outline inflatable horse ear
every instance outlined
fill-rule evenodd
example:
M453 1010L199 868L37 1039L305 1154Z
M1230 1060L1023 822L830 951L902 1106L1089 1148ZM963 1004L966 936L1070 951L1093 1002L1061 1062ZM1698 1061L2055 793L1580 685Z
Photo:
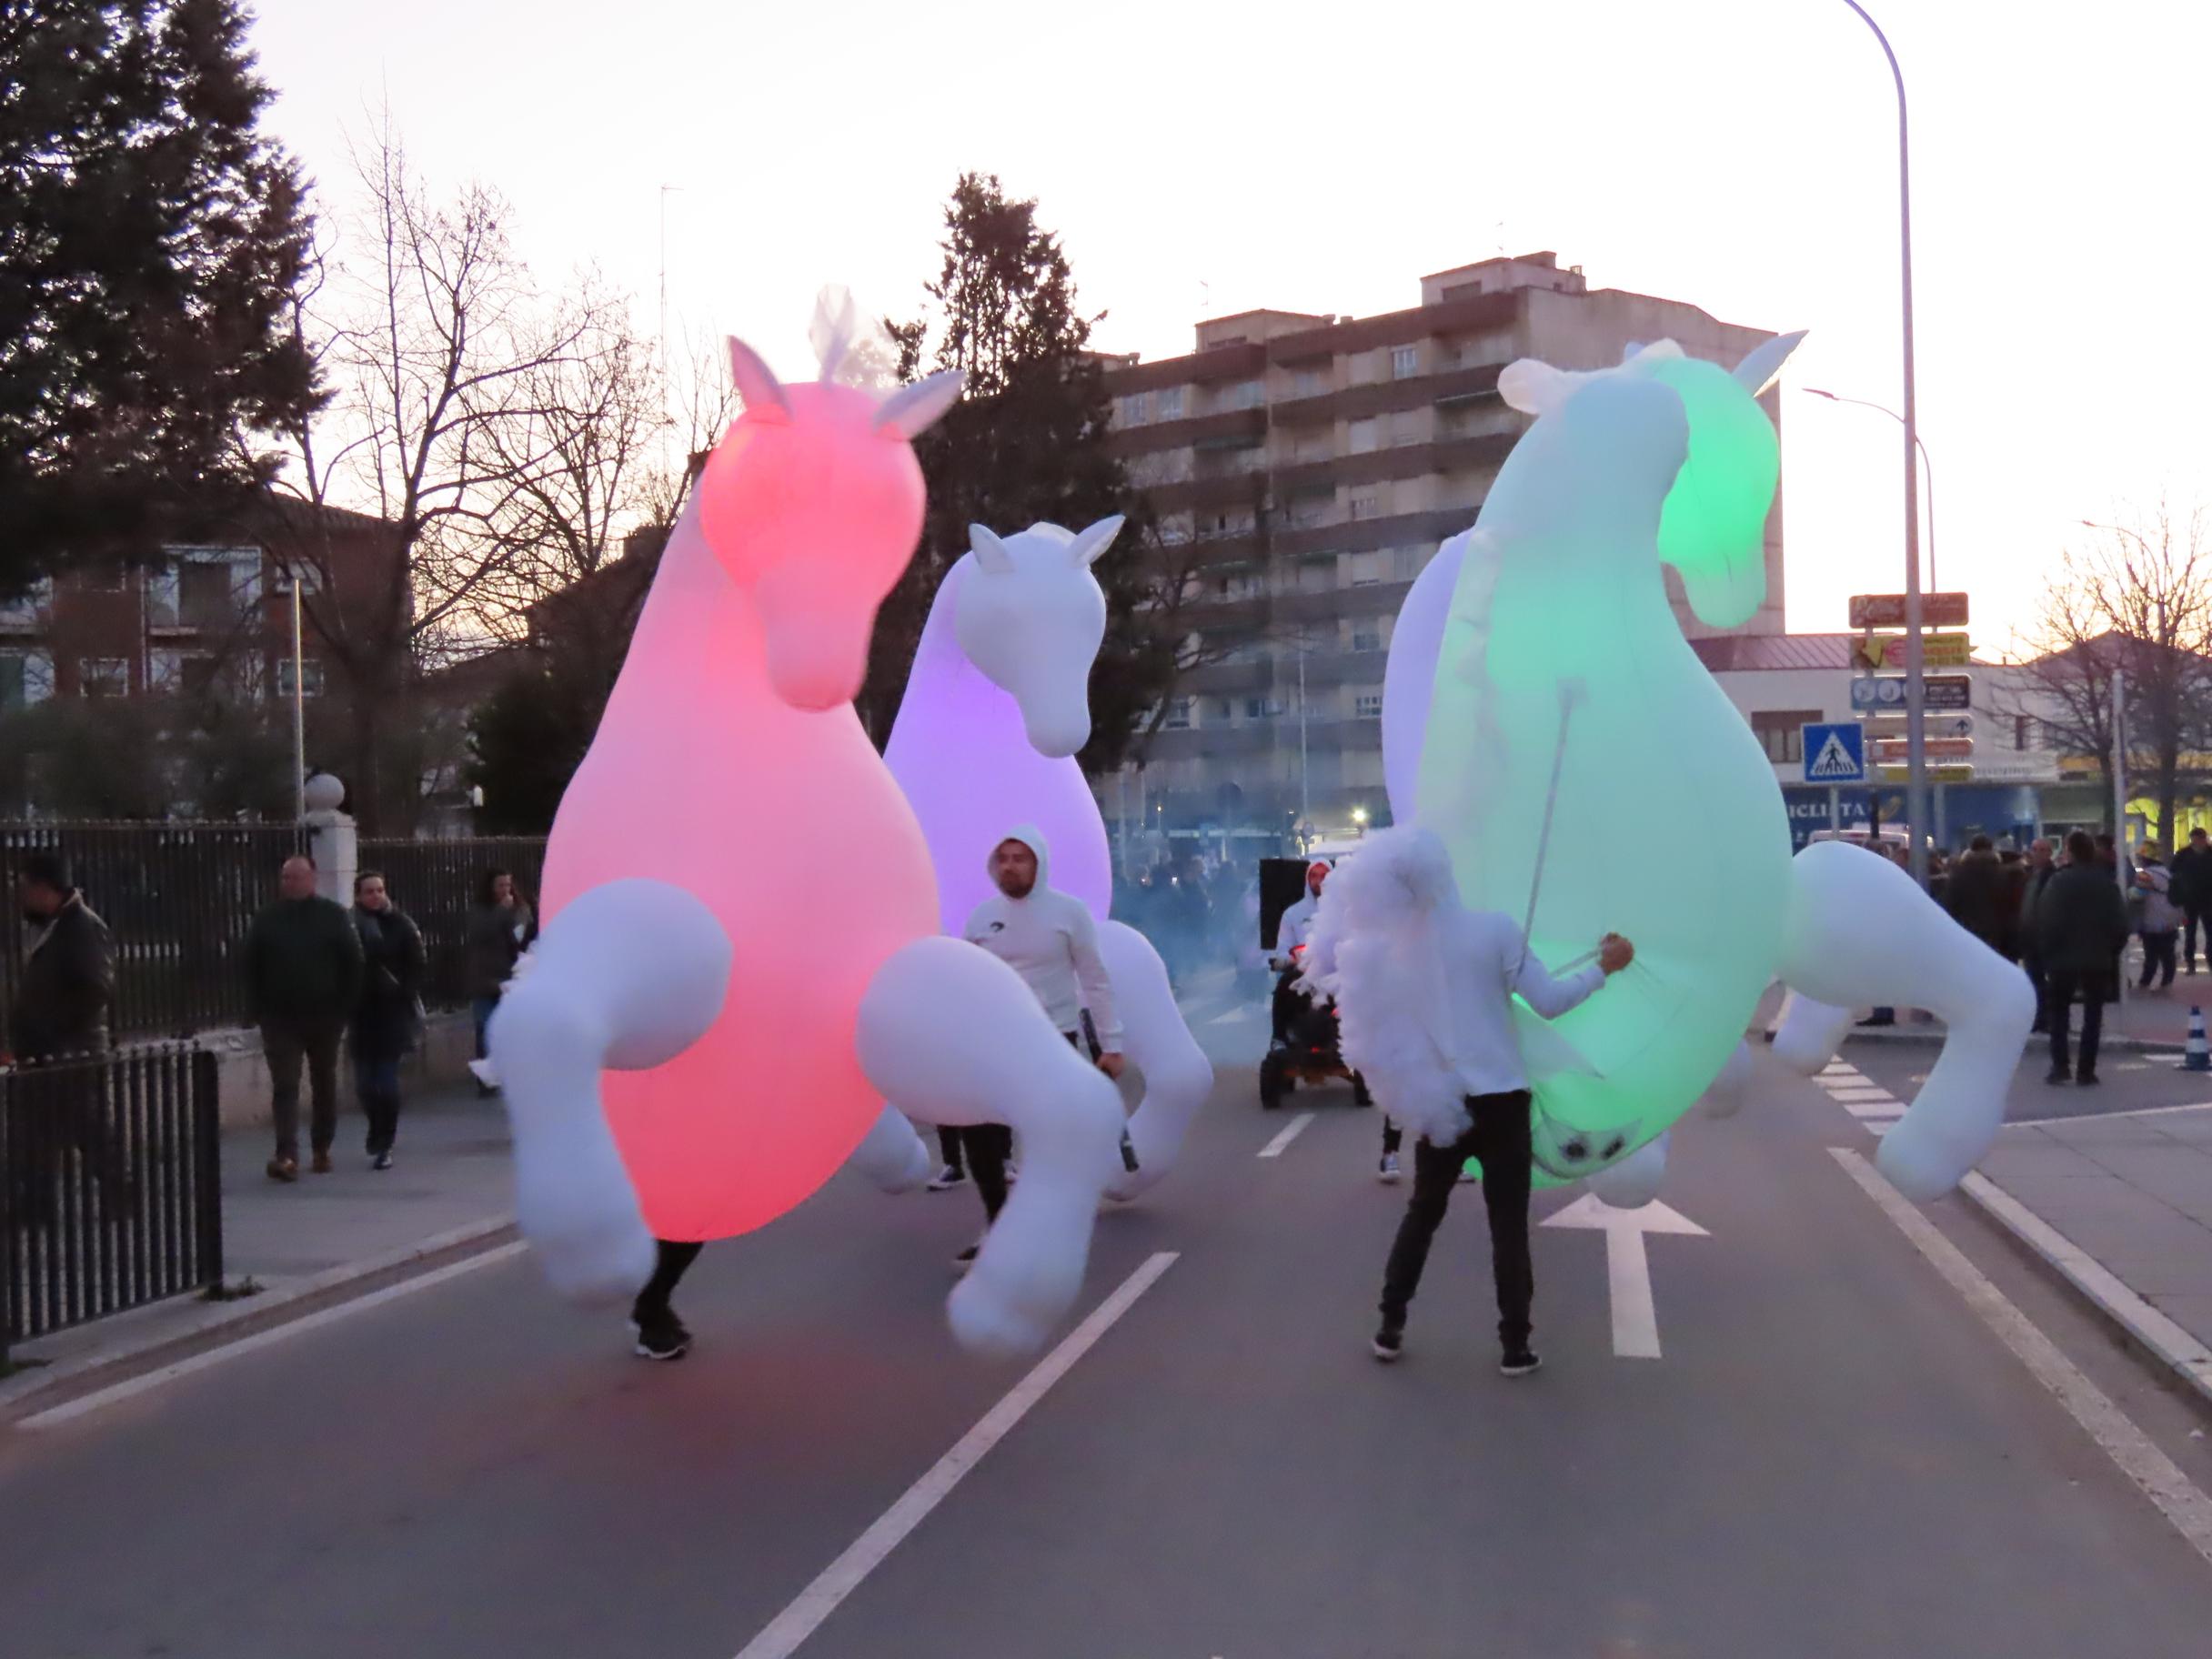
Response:
M1107 551L1124 526L1125 518L1123 515L1114 515L1093 524L1076 535L1070 548L1070 559L1079 568L1089 568Z
M757 417L787 423L792 414L789 397L779 380L757 352L733 335L727 339L732 382L743 401L746 413Z
M1785 361L1806 336L1808 331L1800 330L1790 333L1776 335L1755 348L1739 363L1734 371L1734 377L1755 397L1763 395L1774 383Z

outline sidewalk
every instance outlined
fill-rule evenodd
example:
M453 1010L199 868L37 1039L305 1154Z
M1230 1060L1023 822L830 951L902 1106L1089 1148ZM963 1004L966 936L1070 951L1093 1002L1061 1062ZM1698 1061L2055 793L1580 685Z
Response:
M1962 1191L1988 1214L2206 1398L2212 1402L2212 1076L2207 1076L2205 1103L2050 1121L2010 1123Z
M2186 1041L2190 1007L2202 1007L2212 1020L2212 972L2195 975L2179 975L2170 989L2142 992L2130 980L2124 1001L2105 1008L2102 1041L2118 1050L2182 1050ZM1897 1025L1883 1028L1852 1027L1850 1040L1883 1042L1932 1042L1943 1041L1947 1028L1940 1019L1915 1017L1924 1010L1899 1010ZM2031 1045L2044 1040L2032 1037Z
M25 1368L0 1381L0 1414L10 1413L32 1399L76 1386L87 1376L145 1369L366 1290L373 1282L417 1271L432 1258L465 1254L493 1242L512 1225L511 1165L506 1114L498 1101L479 1101L471 1090L437 1091L407 1104L390 1171L372 1172L360 1146L365 1120L352 1111L340 1116L332 1174L305 1173L293 1184L272 1181L264 1171L272 1147L266 1126L226 1131L222 1142L225 1282L235 1289L251 1281L257 1292L218 1302L184 1295L13 1346L11 1358Z

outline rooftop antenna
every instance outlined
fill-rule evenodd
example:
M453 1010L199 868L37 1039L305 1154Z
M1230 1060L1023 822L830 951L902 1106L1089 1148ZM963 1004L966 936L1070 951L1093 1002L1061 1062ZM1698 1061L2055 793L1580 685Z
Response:
M1200 285L1202 292L1202 316L1211 316L1211 291L1210 283L1202 279Z
M683 187L664 184L659 186L659 336L662 367L665 374L668 366L667 230L667 197L671 192L679 191Z

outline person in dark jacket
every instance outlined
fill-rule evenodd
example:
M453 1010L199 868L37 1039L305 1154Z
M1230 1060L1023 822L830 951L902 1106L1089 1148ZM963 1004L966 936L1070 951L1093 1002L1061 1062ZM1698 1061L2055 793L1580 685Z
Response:
M2212 967L2212 836L2202 827L2191 830L2188 844L2177 850L2171 863L2171 899L2184 915L2181 950L2186 972L2193 975L2197 970L2197 940L2200 930L2205 937L2208 967Z
M2069 1009L2077 993L2084 1006L2078 1070L2072 1074L2080 1084L2094 1084L2104 1008L2116 960L2128 934L2128 917L2111 869L2099 859L2097 847L2086 832L2076 830L2067 837L2067 863L2046 880L2037 901L2036 931L2049 991L2047 1006L2052 1061L2046 1082L2062 1083L2069 1080Z
M535 919L529 903L521 896L512 871L492 868L483 877L478 902L469 912L465 937L464 961L465 990L471 1001L477 1059L482 1061L488 1055L487 1029L518 960L535 935ZM479 1078L479 1094L493 1092Z
M1947 910L1959 925L2001 955L2005 951L2006 930L2005 876L1989 836L1978 834L1951 870L1945 894Z
M109 1011L116 988L115 951L109 930L73 884L66 864L56 855L36 851L25 858L18 873L17 894L28 930L26 955L8 1022L8 1048L17 1061L39 1061L71 1054L103 1052L109 1047Z
M312 1097L311 1143L314 1172L327 1173L336 1131L337 1054L342 1037L359 999L365 968L360 938L347 908L315 893L316 866L312 858L300 854L285 861L280 876L280 898L257 914L247 934L245 954L250 1008L261 1031L271 1078L276 1151L266 1167L270 1179L289 1182L298 1176L298 1101L303 1061L307 1070Z
M2036 994L2036 1011L2032 1034L2047 1034L2048 991L2036 920L2037 909L2043 890L2056 869L2052 843L2040 837L2029 844L2026 880L2021 899L2018 925L2022 965Z
M392 904L384 876L367 870L356 878L353 921L363 950L365 969L362 992L353 1016L350 1042L357 1091L367 1122L366 1149L375 1171L389 1171L401 1103L399 1064L419 1039L422 1019L419 993L427 965L426 949L418 926Z

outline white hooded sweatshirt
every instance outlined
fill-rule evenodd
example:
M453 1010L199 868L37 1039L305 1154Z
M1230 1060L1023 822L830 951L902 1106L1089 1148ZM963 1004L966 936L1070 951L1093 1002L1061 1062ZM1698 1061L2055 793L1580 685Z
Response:
M1088 907L1075 898L1050 888L1050 853L1045 838L1032 826L1021 824L993 843L992 852L1006 840L1017 840L1034 853L1038 867L1036 884L1027 897L1013 900L1000 892L979 905L967 920L963 937L995 954L1020 973L1058 1030L1065 1033L1080 1032L1083 1010L1088 1009L1102 1051L1121 1053L1124 1033L1114 1009L1110 980L1099 951L1096 927Z

